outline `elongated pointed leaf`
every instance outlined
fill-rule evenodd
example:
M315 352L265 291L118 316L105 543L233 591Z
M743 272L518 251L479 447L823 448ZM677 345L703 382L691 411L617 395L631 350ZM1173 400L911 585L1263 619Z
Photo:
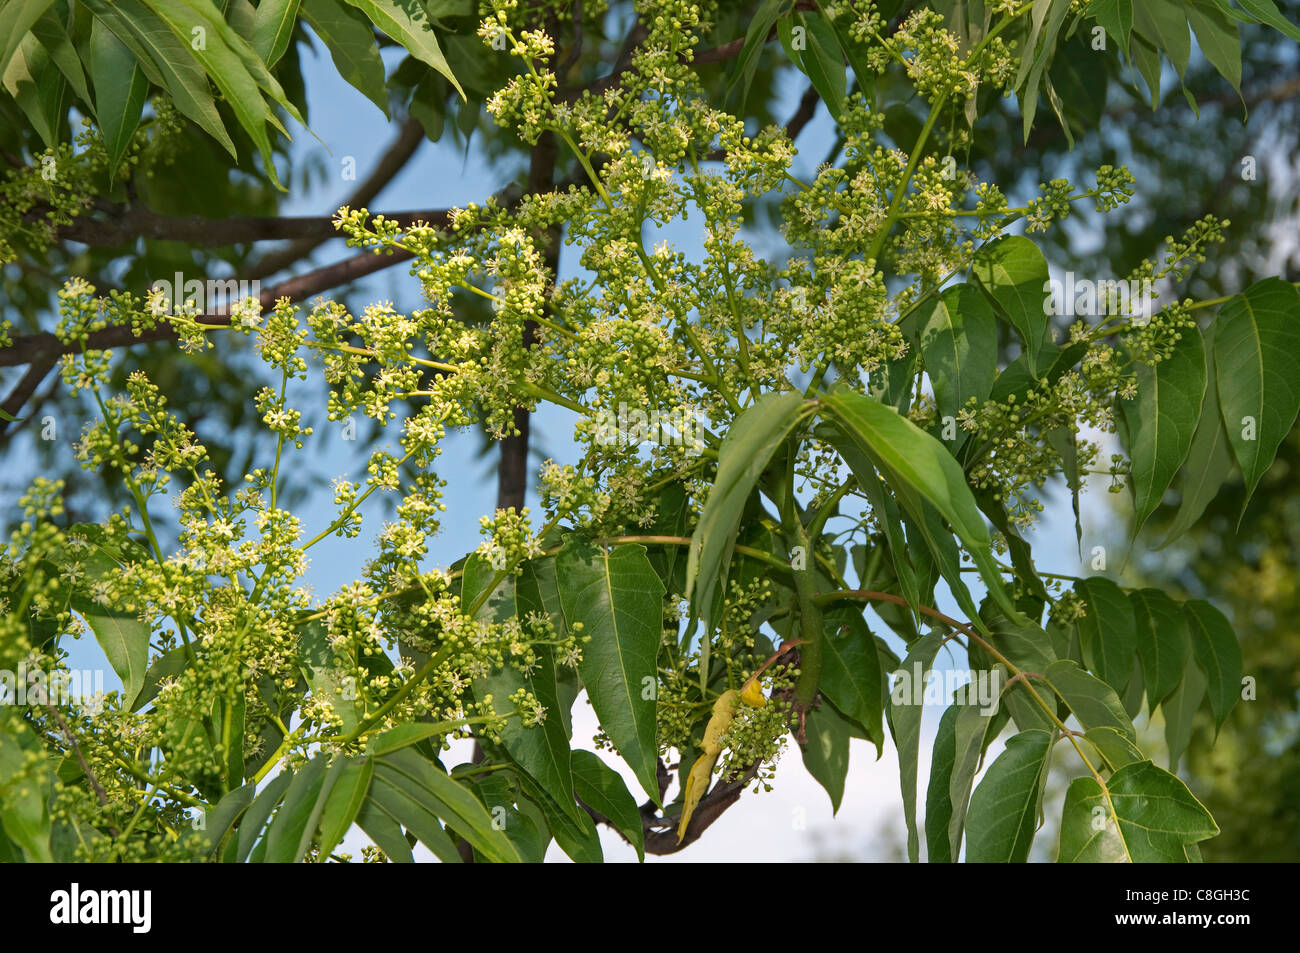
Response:
M657 781L658 748L656 738L657 657L662 636L662 586L640 545L624 545L608 553L575 537L569 537L555 560L560 600L569 625L581 624L590 641L586 643L578 670L601 725L624 760L630 765L646 792L658 803L659 797Z
M972 796L966 823L967 843L966 859L970 862L1025 862L1035 831L1048 759L1053 737L1049 731L1028 730L1009 738L1005 749L988 769Z
M1191 528L1231 474L1234 463L1220 407L1214 359L1214 338L1216 326L1211 324L1203 333L1207 370L1207 385L1198 423L1182 472L1179 486L1182 494L1180 506L1166 538L1157 548L1164 548Z
M301 0L262 0L257 7L253 23L252 46L268 67L274 66L286 51L291 39L298 14Z
M1215 360L1218 395L1228 438L1245 480L1248 501L1300 412L1300 364L1294 356L1300 352L1300 296L1292 285L1275 277L1259 282L1231 300L1220 311L1215 338Z
M719 449L717 474L710 490L693 536L688 556L686 597L692 601L693 612L709 625L714 595L725 583L738 525L747 501L758 479L778 447L784 442L800 419L804 402L798 392L773 393L764 395L734 420Z
M447 62L424 8L418 0L346 0L349 4L361 11L377 28L404 47L407 51L445 77L464 98L465 94Z
M375 759L375 779L385 774L396 786L405 779L418 785L421 803L474 847L494 862L517 862L521 859L512 843L493 826L491 817L471 792L447 775L438 767L410 749L404 749Z
M101 20L94 19L91 28L89 67L95 100L95 116L109 153L110 174L115 176L141 118L149 84L135 57Z
M357 9L341 0L303 0L300 13L324 43L339 74L388 116L388 108L385 68L376 43L372 25Z
M640 860L644 860L644 833L640 811L636 802L619 775L596 755L585 750L573 751L575 790L581 801L608 819L636 850Z
M939 415L955 418L971 399L981 402L988 398L997 372L997 340L996 319L987 301L973 285L961 284L947 288L929 307L922 319L913 326L914 344L924 356L925 368L930 377ZM969 433L958 428L956 438L949 445L954 454Z
M575 811L568 729L565 718L556 712L560 705L556 692L555 664L552 652L545 646L537 646L535 670L526 675L509 662L472 682L475 695L481 703L491 696L495 710L502 715L511 710L510 696L521 689L529 691L546 710L541 724L526 724L517 713L509 717L502 731L502 742L511 757L560 803ZM498 573L483 555L475 553L465 563L463 575L462 604L469 608L493 587L476 614L478 620L499 623L523 619L526 615L517 598L517 576Z
M853 442L881 472L892 489L905 488L925 498L951 525L973 559L993 597L1012 616L1019 618L1020 614L1010 599L992 554L988 532L960 465L941 443L890 408L869 397L842 389L822 399L823 406L845 437ZM912 512L912 518L920 523L925 523L925 512ZM906 508L908 498L904 495L899 498Z
M800 747L803 762L810 775L824 788L831 799L833 814L837 813L842 801L849 761L850 724L829 704L823 704L807 712L805 727L806 744Z
M123 683L122 696L127 705L136 698L143 685L148 664L151 629L134 616L107 610L88 599L74 596L73 607L84 619L94 634L110 664Z
M373 774L373 760L369 758L341 758L336 761L339 773L330 789L319 819L319 846L322 859L328 858L354 823L366 799Z
M1188 656L1190 638L1187 621L1179 606L1163 592L1148 588L1129 593L1135 612L1138 655L1142 665L1145 688L1150 709L1163 702L1179 683Z
M899 757L901 790L908 835L908 858L915 863L919 858L919 838L916 820L916 794L920 732L923 709L924 683L934 659L945 637L940 633L931 633L913 642L902 664L902 674L893 687L887 712L889 725Z
M1182 606L1189 626L1192 648L1196 659L1207 675L1209 699L1218 731L1241 695L1242 658L1240 645L1229 621L1214 606L1201 600L1190 600Z
M860 611L845 609L825 613L826 632L823 645L823 664L819 689L840 711L866 728L879 752L883 741L884 678L875 640Z
M1049 273L1047 263L1038 247L1029 239L1019 236L1006 236L981 249L972 268L972 273L979 285L992 302L995 311L1018 332L1024 347L1027 369L1037 379L1048 366L1048 338L1049 314L1045 307L1048 296Z
M1136 732L1115 691L1107 684L1083 670L1072 660L1058 660L1048 667L1046 673L1047 681L1066 704L1085 730L1104 727L1109 727L1124 735L1131 741L1136 742Z
M1201 408L1206 386L1206 365L1202 337L1198 334L1186 334L1171 355L1154 367L1140 364L1137 369L1137 394L1134 400L1120 402L1128 429L1128 448L1131 460L1131 483L1134 495L1134 535L1160 503L1174 476L1188 456L1201 414Z
M1117 585L1103 576L1075 580L1074 591L1084 602L1086 614L1077 621L1083 658L1087 668L1118 692L1122 692L1130 679L1136 648L1136 622L1132 603Z

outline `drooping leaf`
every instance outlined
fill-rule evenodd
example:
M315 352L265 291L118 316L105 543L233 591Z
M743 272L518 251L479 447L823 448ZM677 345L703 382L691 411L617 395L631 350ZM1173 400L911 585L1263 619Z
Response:
M140 120L148 89L148 82L135 57L101 20L96 17L91 26L89 69L94 90L95 118L104 137L110 160L110 173L114 177Z
M408 775L380 770L372 779L367 797L368 803L413 835L444 863L460 863L462 859L451 837L443 827L436 812L435 802L429 799L426 791Z
M1219 400L1228 438L1246 483L1246 503L1273 460L1280 444L1294 425L1300 409L1300 364L1294 358L1300 351L1300 295L1292 285L1276 277L1257 283L1230 300L1220 312L1215 337L1215 366Z
M778 446L783 443L800 419L804 403L801 393L791 392L765 394L734 420L719 449L717 475L706 500L694 533L688 555L686 596L692 603L692 612L709 626L715 593L724 586L740 519L753 488Z
M824 638L822 670L819 689L840 711L866 728L879 752L883 741L882 717L884 706L883 692L885 681L881 668L875 640L860 611L852 609L828 611L824 616L826 630Z
M637 803L618 774L596 755L587 750L573 751L573 763L576 794L584 803L604 816L636 849L639 859L644 860L644 833L641 816Z
M1162 706L1165 722L1165 737L1169 758L1169 769L1175 772L1183 753L1190 744L1195 716L1205 698L1208 681L1206 675L1195 661L1189 660L1179 684Z
M1236 22L1213 0L1186 0L1185 13L1196 36L1198 46L1211 64L1229 81L1233 88L1240 92L1242 72L1241 42Z
M481 703L491 696L494 709L501 715L511 711L510 697L522 689L533 695L545 710L541 724L527 723L519 713L511 714L502 730L502 743L511 756L560 804L575 813L568 727L564 717L555 711L561 706L556 693L555 659L549 647L537 645L534 670L526 675L509 661L473 681L473 691ZM474 553L465 562L462 579L462 604L468 608L480 602L475 619L501 624L525 618L526 614L517 597L517 576L498 572L482 554Z
M1133 533L1137 532L1160 503L1174 476L1188 456L1201 412L1206 383L1206 365L1202 339L1199 334L1187 334L1175 347L1172 354L1153 367L1143 364L1137 366L1137 394L1134 400L1120 402L1128 430L1128 448L1131 461L1131 483L1134 495L1135 522Z
M1274 0L1237 0L1240 7L1254 18L1257 22L1270 26L1293 40L1300 42L1300 30L1279 12Z
M388 106L384 64L380 55L371 24L357 9L340 0L303 0L301 11L303 17L324 43L339 74L388 116Z
M331 768L339 772L329 790L319 821L319 846L322 859L328 858L330 854L341 841L355 821L366 799L373 774L373 760L369 758L355 758L339 757Z
M1136 742L1136 732L1116 693L1109 685L1083 670L1073 660L1061 659L1049 666L1045 674L1048 682L1066 704L1085 730L1096 728L1109 727L1124 735L1131 741Z
M412 55L428 65L446 78L464 99L466 95L459 82L450 69L434 31L428 21L428 14L418 0L346 0L350 5L358 9L380 30L401 45Z
M1233 458L1220 407L1214 360L1214 338L1216 326L1212 324L1203 331L1207 373L1207 385L1196 429L1181 474L1180 488L1182 496L1179 508L1166 538L1157 549L1164 548L1191 528L1231 474L1233 467Z
M914 344L924 356L925 366L933 387L937 408L941 417L952 417L955 425L956 417L972 398L981 403L988 398L997 372L997 343L996 320L988 302L973 285L959 284L947 288L922 314L921 319L912 326ZM951 451L955 453L969 432L957 427L956 438L950 443Z
M837 813L842 800L849 761L850 724L829 704L823 704L807 712L805 724L806 744L800 747L804 766L826 791L831 800L833 813Z
M1005 749L990 766L972 796L966 821L967 841L966 859L970 862L1024 862L1027 858L1035 830L1053 735L1049 732L1035 729L1022 732L1008 739Z
M256 9L251 40L253 47L268 67L274 66L284 54L291 40L298 14L301 0L261 0Z
M419 801L476 849L495 862L516 862L520 860L517 850L504 835L493 826L491 817L471 792L443 772L440 768L408 748L375 759L375 782L382 777L397 786L405 781L418 786Z
M750 21L746 33L745 42L736 61L734 72L725 94L725 98L730 101L737 91L741 92L739 104L743 109L763 49L772 30L785 4L785 0L764 0Z
M1108 578L1094 577L1076 580L1073 587L1075 592L1084 602L1086 614L1077 621L1084 662L1087 668L1120 693L1128 683L1136 649L1136 624L1133 605L1120 588Z
M995 311L1019 333L1023 345L1027 368L1034 377L1039 377L1047 367L1045 348L1050 343L1047 336L1050 318L1044 302L1048 301L1049 275L1047 263L1042 253L1032 241L1020 236L1006 236L980 249L971 273L993 303Z
M822 404L844 436L869 458L895 492L906 489L926 499L951 525L973 559L993 597L1013 616L1020 617L1007 592L991 550L988 532L960 466L942 444L890 408L867 396L841 389L822 398ZM924 524L926 518L924 512L912 512L913 519ZM902 495L901 500L906 507L907 497Z
M662 635L661 604L663 588L640 545L625 545L608 552L578 538L568 537L556 560L560 600L569 625L581 624L590 641L585 644L578 670L601 725L649 795L658 803L656 726L657 658Z
M73 597L73 606L93 632L109 663L122 682L122 697L128 704L137 697L144 683L149 656L150 627L133 615L109 610L84 597Z
M1216 731L1220 728L1240 696L1242 669L1242 655L1239 643L1229 621L1213 605L1201 600L1190 600L1184 604L1183 609L1189 628L1194 656L1207 675L1209 700L1215 717Z
M1188 656L1190 636L1186 619L1179 606L1167 595L1158 589L1146 588L1129 593L1134 608L1136 621L1137 651L1141 664L1149 707L1153 710L1178 686Z
M920 732L923 709L923 697L904 697L899 685L895 684L887 711L889 725L899 757L901 791L908 834L908 858L915 863L919 858L919 838L916 820L916 793ZM914 642L902 664L902 679L910 688L910 695L924 692L924 683L936 655L944 640L943 633L930 633Z
M271 863L286 863L300 859L314 832L314 819L320 817L316 809L321 800L322 788L330 761L326 756L318 754L295 772L277 812L267 829L265 860Z
M203 69L190 52L188 42L178 38L163 20L137 0L84 0L86 5L136 57L137 61L150 80L166 90L181 113L192 120L217 141L234 158L237 152L218 112Z
M1120 52L1127 56L1129 40L1133 24L1133 0L1092 0L1085 14L1104 27L1107 33L1119 46Z

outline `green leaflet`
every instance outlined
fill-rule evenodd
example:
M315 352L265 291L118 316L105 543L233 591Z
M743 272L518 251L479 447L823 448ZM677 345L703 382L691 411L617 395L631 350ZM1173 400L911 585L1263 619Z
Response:
M1026 862L1035 830L1053 737L1051 732L1035 729L1022 732L1008 739L1005 749L988 769L972 796L966 823L968 862Z
M1170 356L1153 367L1143 364L1137 366L1137 394L1134 400L1120 402L1128 430L1128 448L1131 460L1131 476L1135 513L1134 535L1160 503L1174 476L1188 456L1197 427L1206 386L1206 363L1201 335L1186 335Z
M1279 12L1273 0L1236 0L1239 6L1258 22L1271 26L1291 39L1300 42L1300 31L1287 19Z
M439 45L437 37L428 21L428 16L422 6L413 0L346 0L350 5L358 9L379 29L402 46L410 53L445 77L464 99L465 93L451 70Z
M95 100L95 118L104 138L110 161L110 173L114 177L140 120L148 88L147 78L130 51L100 19L94 19L91 28L89 67Z
M1191 739L1194 718L1205 697L1208 684L1207 676L1196 662L1189 660L1178 685L1162 706L1165 722L1165 737L1169 758L1169 770L1176 771L1183 752L1187 749Z
M29 755L41 750L40 743L26 725L18 722L18 730L0 733L0 828L19 847L29 862L52 862L50 846L51 826L47 805L49 771L44 766L27 764Z
M793 17L796 27L802 27L805 32L804 50L788 49L794 63L810 80L833 117L838 120L842 111L847 91L846 71L843 55L833 27L827 21L823 13L812 14L796 11Z
M890 408L869 397L842 389L821 399L822 403L845 437L872 461L907 508L909 492L922 496L948 521L971 555L994 599L1013 617L1020 618L1020 614L1010 599L991 551L988 531L960 466L942 444ZM913 520L924 527L927 523L926 514L912 506Z
M370 22L355 8L340 0L303 0L301 14L328 49L335 67L343 78L388 116L388 103L385 69Z
M925 824L926 828L927 856L930 862L955 862L960 854L973 781L993 722L993 711L973 702L961 701L948 706L942 717L935 743L928 789Z
M824 614L826 632L823 647L823 665L819 689L839 710L866 729L879 754L883 741L882 717L886 682L881 666L875 640L860 611L853 609L836 609Z
M284 54L291 40L299 9L301 0L261 0L256 9L251 40L253 47L268 67L274 66Z
M573 764L576 793L582 802L608 819L636 850L640 860L644 860L644 834L641 815L635 800L619 775L596 755L587 750L573 751Z
M807 743L800 748L804 766L826 791L831 800L833 813L837 813L842 801L849 760L849 742L851 735L851 725L829 704L823 704L807 712L805 727Z
M787 438L805 412L802 395L796 392L772 393L764 395L734 420L720 446L716 477L700 515L689 550L686 574L686 598L691 601L693 615L704 620L707 630L713 625L711 616L715 593L724 587L739 522L754 486L776 450ZM707 654L702 665L708 668Z
M382 769L377 771L371 783L367 797L368 803L412 834L444 863L459 863L462 859L453 840L443 827L426 793L410 776Z
M1209 699L1215 718L1217 733L1240 696L1242 671L1242 657L1239 643L1229 621L1213 605L1201 600L1190 600L1183 605L1184 615L1188 623L1194 657L1206 674Z
M341 730L346 734L354 731L364 715L363 705L355 690L355 679L338 660L330 643L327 628L324 622L317 620L300 627L299 654L303 674L313 694L325 700L342 721Z
M955 418L971 399L982 402L988 398L997 372L997 340L996 319L987 301L974 285L961 284L948 287L910 327L912 344L924 355L925 369L931 379L939 416ZM949 445L954 455L968 435L967 431L957 428L955 437Z
M83 0L92 11L134 55L148 78L168 92L179 111L197 124L225 148L232 157L237 157L237 152L218 112L203 69L190 52L188 44L174 35L165 22L137 0Z
M1179 606L1162 591L1148 588L1129 593L1135 612L1138 656L1141 662L1149 709L1153 710L1178 686L1188 656L1190 635L1187 622Z
M437 766L410 749L404 749L375 759L375 781L382 777L395 785L405 785L404 790L412 791L419 802L493 862L518 862L520 858L515 847L492 823L491 817L470 791L448 776Z
M1133 0L1093 0L1084 14L1093 18L1104 27L1107 33L1119 46L1120 52L1127 56L1130 36L1133 24Z
M0 49L0 75L5 72L28 32L54 0L11 0L0 7L0 37L4 38L3 45Z
M73 606L90 627L110 664L123 683L122 698L128 706L139 694L144 683L149 656L150 628L134 616L105 610L87 598L73 596Z
M1213 0L1188 0L1184 11L1196 35L1198 45L1208 60L1229 82L1240 93L1242 71L1241 40L1236 22Z
M741 93L739 104L742 109L758 65L759 58L771 32L788 0L765 0L751 19L746 33L745 42L737 59L731 81L725 93L725 98L730 101L739 89Z
M1083 659L1088 669L1119 693L1127 686L1132 668L1137 641L1134 607L1122 590L1108 578L1094 577L1076 580L1073 587L1075 592L1084 602L1087 613L1077 621Z
M1277 449L1294 424L1300 409L1300 364L1294 356L1300 352L1300 296L1292 285L1276 277L1257 283L1230 300L1220 311L1215 338L1215 360L1218 395L1228 438L1245 480L1247 502L1276 455Z
M899 757L901 791L908 834L908 858L915 863L919 858L919 838L916 820L916 786L917 782L920 728L923 710L923 698L911 697L903 698L898 684L894 687L887 712L889 725ZM944 638L944 634L932 632L913 642L901 667L902 673L900 677L912 685L910 694L923 694L925 680Z
M1190 54L1191 44L1186 13L1182 4L1176 0L1142 0L1134 6L1134 29L1170 59L1180 79L1184 77Z
M570 535L556 558L556 570L561 606L570 626L581 624L590 641L585 644L578 671L601 725L622 757L631 766L643 788L657 804L660 799L657 782L656 701L658 676L657 660L662 632L662 586L641 545L625 545L608 552Z
M352 826L366 799L374 771L372 758L339 757L331 767L331 773L338 772L328 792L318 821L319 837L318 843L322 859L327 858Z
M1184 862L1187 858L1185 847L1219 834L1218 828L1208 812L1177 777L1144 760L1121 767L1103 786L1091 776L1074 780L1068 790L1063 811L1058 860L1065 862Z
M1116 693L1109 685L1080 668L1073 660L1063 659L1053 663L1046 670L1046 680L1066 704L1085 730L1097 728L1110 728L1118 732L1131 742L1136 743L1136 732Z
M1048 298L1049 271L1046 260L1033 242L1021 236L1006 236L981 248L972 267L972 274L981 288L993 303L995 311L1017 331L1023 344L1027 368L1036 379L1048 368L1049 348L1048 330L1050 318L1043 305Z
M568 726L564 717L555 713L560 706L553 653L547 646L536 646L537 664L532 674L525 675L509 662L473 682L473 691L480 703L492 696L494 710L503 714L512 710L511 695L523 688L532 694L545 709L544 721L540 725L526 724L517 713L508 718L502 732L503 744L510 756L565 808L575 812ZM483 555L475 553L466 560L462 580L462 604L468 607L490 590L474 617L480 621L502 623L524 618L531 607L521 607L517 592L518 578L512 574L497 572Z
M1220 408L1214 353L1214 340L1216 326L1212 324L1202 332L1203 336L1208 381L1198 423L1181 474L1180 488L1182 500L1167 537L1157 549L1164 548L1191 528L1231 474L1234 462Z

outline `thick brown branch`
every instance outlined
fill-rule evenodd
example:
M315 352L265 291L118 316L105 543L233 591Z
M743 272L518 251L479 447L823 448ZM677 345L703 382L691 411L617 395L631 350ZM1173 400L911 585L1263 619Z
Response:
M412 256L403 250L381 255L367 251L279 283L261 292L259 300L263 309L268 311L281 297L299 301L409 260ZM48 360L53 361L66 354L81 352L81 343L66 344L49 331L14 338L11 346L0 349L0 367L15 366ZM137 334L129 326L111 326L91 333L85 344L86 350L100 350L159 341L175 340L177 336L170 324L162 324ZM209 319L209 323L219 323L221 318Z
M48 356L32 363L25 374L0 406L9 416L16 417L54 366L55 360ZM16 427L18 422L0 419L0 435L4 434L12 427Z

